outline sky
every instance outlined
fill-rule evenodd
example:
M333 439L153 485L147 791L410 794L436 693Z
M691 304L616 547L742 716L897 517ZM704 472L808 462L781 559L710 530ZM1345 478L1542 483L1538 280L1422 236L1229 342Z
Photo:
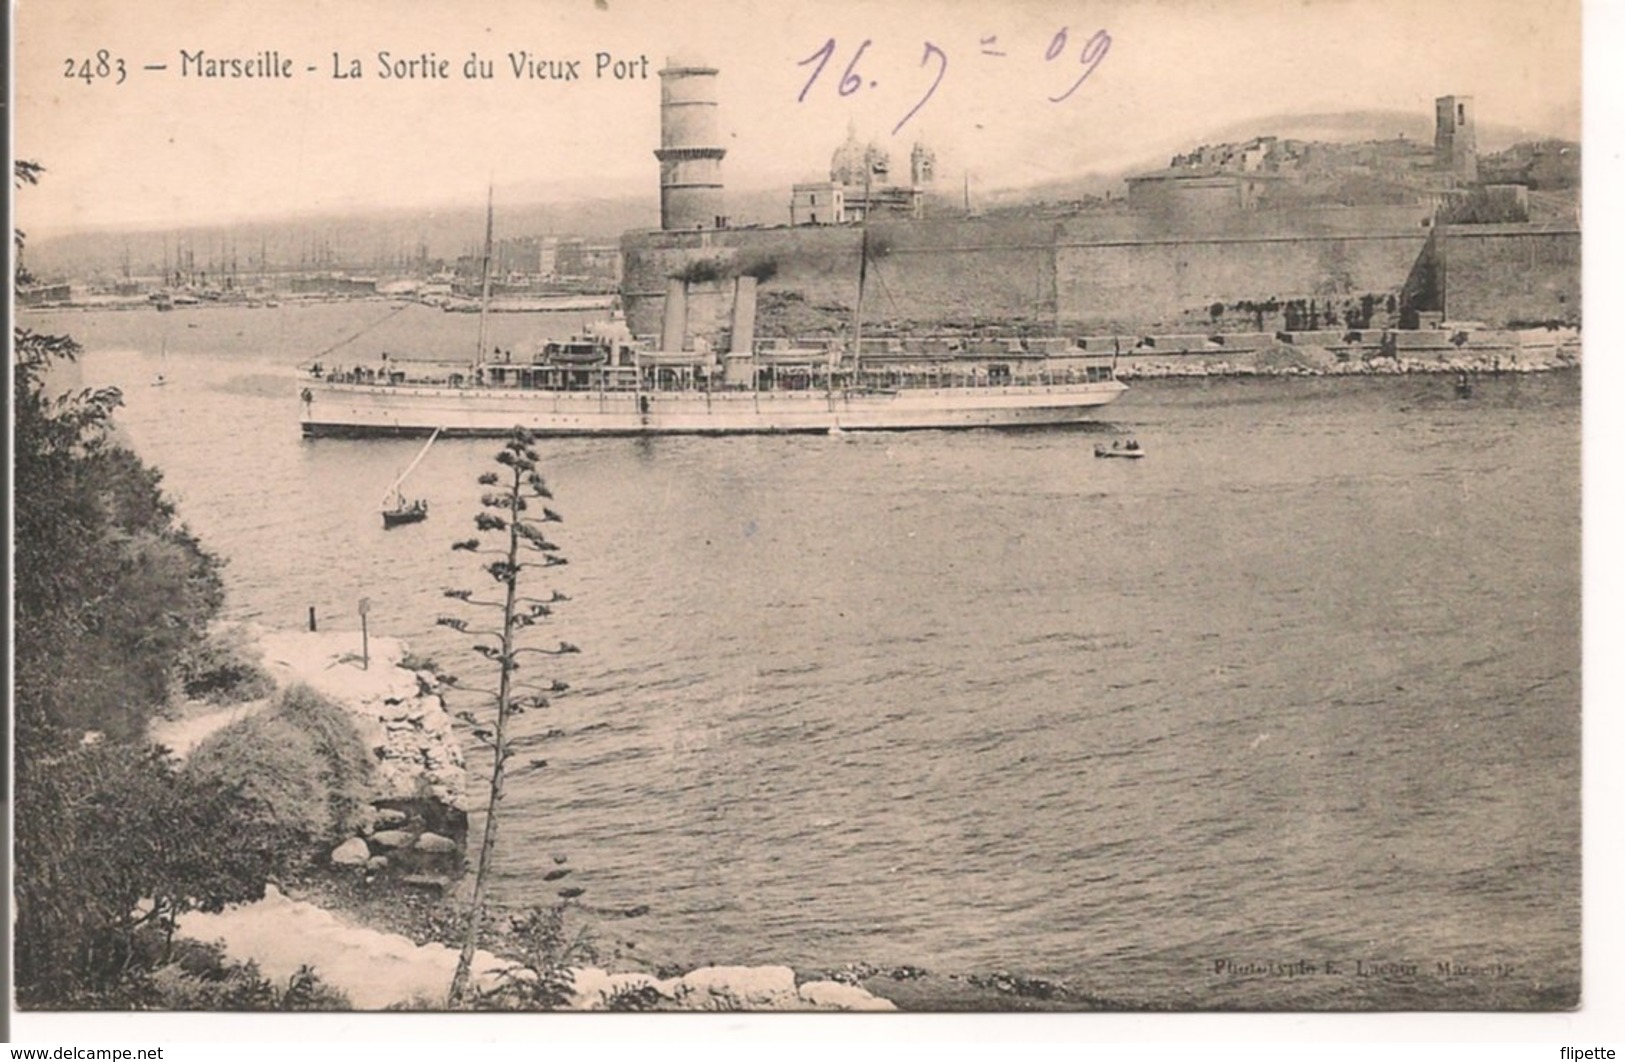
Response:
M14 6L15 152L47 166L48 178L16 199L18 221L34 236L88 229L181 227L364 209L478 205L491 182L499 195L561 200L658 192L659 68L674 54L716 65L724 182L753 190L821 178L849 128L888 147L897 163L921 140L937 151L942 182L994 189L1133 165L1200 143L1211 132L1283 114L1389 110L1427 117L1438 94L1473 95L1481 122L1578 139L1580 131L1580 0L1127 0L846 0L793 4L748 0L286 0L276 5L215 0L19 0ZM291 78L198 77L198 52L206 59L291 60ZM576 66L577 80L516 78L512 63L521 53ZM382 54L446 61L447 77L384 77ZM462 76L471 54L491 63L492 78Z

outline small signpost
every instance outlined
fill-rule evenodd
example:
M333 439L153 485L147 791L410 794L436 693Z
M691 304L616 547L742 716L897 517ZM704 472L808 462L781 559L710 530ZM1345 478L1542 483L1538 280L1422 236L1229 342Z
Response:
M363 669L367 671L369 663L367 617L370 607L370 598L361 596L358 603L358 610L361 620L363 651Z

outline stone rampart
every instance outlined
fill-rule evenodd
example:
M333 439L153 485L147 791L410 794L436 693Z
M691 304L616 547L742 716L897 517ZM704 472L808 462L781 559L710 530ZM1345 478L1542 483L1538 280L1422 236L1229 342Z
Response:
M1482 322L1495 327L1523 327L1548 324L1577 325L1581 323L1581 236L1578 227L1546 227L1530 224L1444 226L1440 230L1438 245L1443 267L1444 316L1452 320Z
M863 319L870 332L975 329L1006 333L1161 332L1211 333L1394 328L1409 311L1438 309L1414 304L1430 246L1448 259L1449 316L1505 325L1579 321L1579 230L1520 225L1449 226L1434 241L1424 208L1406 207L1326 207L1232 212L1199 219L1174 233L1161 218L1113 210L1054 218L1008 216L911 222L877 221L868 228L869 261ZM861 229L855 226L798 226L691 233L633 232L623 237L623 299L634 334L658 335L668 277L691 276L690 330L718 347L724 342L732 296L728 276L745 271L761 277L759 337L848 333L856 293Z
M1055 223L1014 218L910 223L876 222L866 232L855 226L813 226L725 230L708 233L631 233L623 238L623 301L630 329L637 335L658 335L668 278L690 277L689 332L719 346L728 315L727 287L716 306L708 305L710 276L715 272L752 272L762 278L763 311L757 329L763 338L848 327L857 294L860 244L867 239L869 264L864 292L866 326L904 328L987 318L1052 326L1055 302ZM774 313L786 293L811 316L800 321Z

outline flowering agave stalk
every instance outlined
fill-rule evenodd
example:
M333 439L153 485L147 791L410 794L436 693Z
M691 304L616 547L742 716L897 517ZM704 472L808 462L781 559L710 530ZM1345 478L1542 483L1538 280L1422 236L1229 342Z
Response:
M538 458L531 433L516 427L494 459L504 470L480 475L482 508L473 520L480 535L454 543L452 548L491 558L480 567L500 588L500 600L480 599L469 589L445 589L444 595L474 608L501 611L501 630L479 628L460 617L441 616L436 623L480 639L471 649L497 667L496 689L458 686L491 698L495 706L495 721L483 720L472 711L460 711L457 716L470 726L475 739L492 750L493 758L485 823L478 859L466 936L448 997L452 1007L463 1006L469 992L470 970L485 918L487 884L497 838L500 808L512 749L508 730L512 716L549 707L549 695L565 692L567 685L556 679L524 682L516 678L521 655L557 656L580 651L565 641L550 649L516 644L525 632L551 615L553 605L568 599L554 590L545 599L521 594L520 584L528 571L566 564L558 546L546 537L542 526L562 521L556 512L540 503L553 498L537 467ZM532 760L529 769L545 768L546 760ZM532 512L533 501L541 512Z

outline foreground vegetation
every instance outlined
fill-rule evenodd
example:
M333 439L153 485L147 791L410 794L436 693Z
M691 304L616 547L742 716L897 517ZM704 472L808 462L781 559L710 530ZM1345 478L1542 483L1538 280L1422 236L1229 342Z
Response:
M349 1006L308 968L279 984L212 947L176 937L180 917L262 898L267 880L301 876L364 818L371 758L341 709L301 686L285 691L265 709L213 734L180 763L148 740L149 725L178 701L222 703L266 697L274 688L244 644L209 632L223 604L222 562L185 528L161 487L162 475L116 441L114 417L123 398L114 387L59 394L55 379L81 352L72 338L13 329L15 726L14 969L17 1002L26 1009L323 1009ZM466 968L450 998L459 1005L531 1008L563 1004L572 967L589 955L583 934L566 927L565 914L582 890L565 887L557 904L528 913L508 927L523 975L470 995ZM503 617L508 634L545 616L551 602L515 601L512 589L521 566L562 563L538 526L557 517L549 509L525 518L520 493L547 498L526 441L517 440L503 453L515 479L478 519L479 530L507 532L506 557L484 568L507 593ZM482 647L501 685L488 726L473 733L493 749L496 766L479 882L491 861L510 715L540 707L565 686L512 681L518 652L573 652L573 647L522 650L506 637L499 648ZM483 937L484 896L460 921L458 942L468 949ZM40 169L24 161L13 168L18 187L36 182Z
M210 642L207 628L224 601L219 562L181 523L161 488L161 475L112 439L113 417L122 397L113 387L56 395L51 373L78 357L74 340L14 327L13 379L14 587L14 971L17 1001L24 1007L48 1009L240 1007L303 1009L343 1005L306 970L286 984L271 984L250 964L229 963L217 950L180 942L173 937L179 915L260 897L287 835L264 830L269 803L223 772L178 766L146 741L147 725L178 689L225 696L239 679L260 680ZM39 166L19 161L13 175L18 187L36 182Z

